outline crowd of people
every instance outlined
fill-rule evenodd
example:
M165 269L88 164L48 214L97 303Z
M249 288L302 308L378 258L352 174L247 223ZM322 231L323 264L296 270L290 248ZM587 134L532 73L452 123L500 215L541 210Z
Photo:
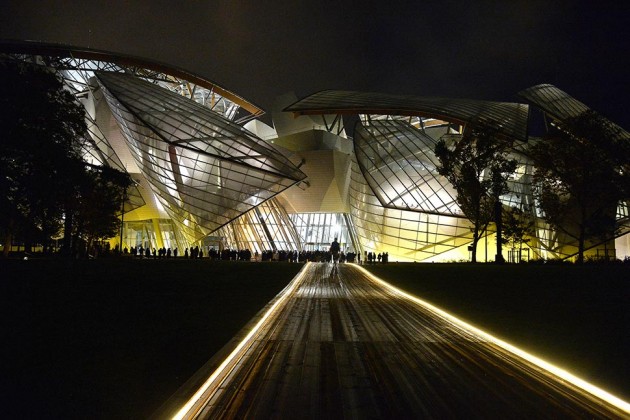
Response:
M329 250L300 251L292 250L265 250L260 253L256 250L253 254L249 249L240 250L228 249L218 250L211 246L204 251L204 247L197 246L185 249L183 254L176 248L172 249L164 247L158 249L140 246L123 249L123 254L138 258L168 259L173 258L198 259L205 258L212 260L235 261L260 261L265 262L269 261L288 262L332 262L333 251ZM388 262L388 253L365 252L362 260L361 253L338 251L338 263L364 263L371 264Z
M379 263L388 263L389 261L389 254L386 252L377 254L373 252L367 252L366 250L365 256L365 260L368 264Z

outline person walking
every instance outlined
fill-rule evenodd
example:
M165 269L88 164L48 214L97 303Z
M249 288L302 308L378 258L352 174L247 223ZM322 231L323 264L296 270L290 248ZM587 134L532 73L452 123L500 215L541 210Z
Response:
M336 236L331 244L330 249L330 253L332 257L333 263L335 265L339 258L340 249L340 245L338 242Z
M330 278L334 281L333 279L336 277L337 273L337 263L339 259L340 253L340 245L338 241L336 236L331 244L329 251L330 256L332 257L333 267L330 273Z

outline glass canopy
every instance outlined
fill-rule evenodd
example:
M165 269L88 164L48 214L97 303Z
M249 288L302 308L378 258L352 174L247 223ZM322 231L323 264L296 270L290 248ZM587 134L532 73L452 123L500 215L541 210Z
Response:
M96 72L97 78L112 111L143 175L150 180L151 187L169 214L192 240L198 240L297 182L305 178L304 174L278 151L240 126L235 124L197 103L160 87L132 76L116 73Z

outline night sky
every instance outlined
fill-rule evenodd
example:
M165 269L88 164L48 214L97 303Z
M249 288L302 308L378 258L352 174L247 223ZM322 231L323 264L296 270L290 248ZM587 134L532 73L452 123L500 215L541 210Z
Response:
M35 40L62 43L120 52L172 64L201 75L242 96L269 111L276 96L293 90L299 98L324 89L342 89L431 96L443 96L517 102L516 92L538 83L552 83L630 131L628 72L630 47L630 1L547 1L525 0L495 2L443 1L436 2L222 1L58 1L3 1L0 7L0 38Z

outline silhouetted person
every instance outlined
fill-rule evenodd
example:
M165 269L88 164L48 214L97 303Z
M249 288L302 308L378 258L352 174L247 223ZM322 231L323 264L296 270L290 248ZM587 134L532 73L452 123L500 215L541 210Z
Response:
M330 248L330 252L332 256L333 264L337 264L335 263L339 260L340 246L338 242L336 236L331 244Z

